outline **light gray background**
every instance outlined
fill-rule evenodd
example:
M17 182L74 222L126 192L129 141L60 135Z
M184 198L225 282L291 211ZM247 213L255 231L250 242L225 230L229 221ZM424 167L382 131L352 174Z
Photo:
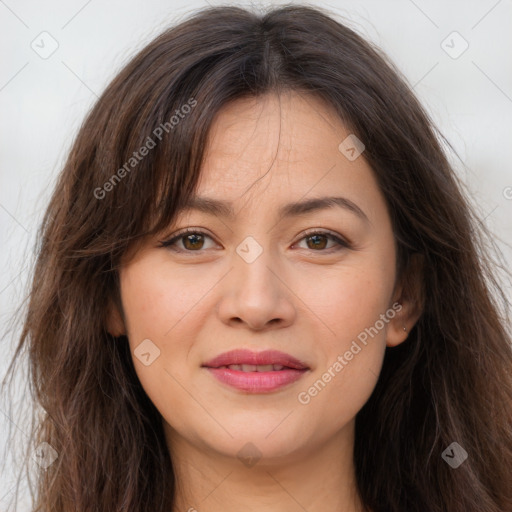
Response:
M8 331L8 321L24 295L29 269L33 261L33 245L37 228L59 169L85 114L114 75L133 54L166 27L177 22L198 7L221 4L214 0L193 2L153 0L115 0L103 3L99 0L45 1L0 0L0 40L3 60L0 69L0 177L0 227L1 239L0 266L0 323L2 331L0 373L2 379L16 342L18 331ZM512 239L512 66L512 0L453 1L397 0L390 1L362 0L313 3L332 9L350 20L350 26L385 50L405 75L441 130L455 147L465 166L450 157L467 186L482 217L494 233L510 267L512 252L508 245ZM5 439L10 424L18 442L26 441L26 414L22 411L25 375L19 373L18 395L12 400L5 396L0 397L0 512L11 509L15 474L11 458L12 442ZM469 43L468 49L455 60L443 50L442 42L455 30ZM42 59L31 47L32 41L42 46L40 33L47 31L58 43L58 48L48 59ZM453 46L452 53L461 48L461 40L446 43ZM251 2L256 6L281 4L285 2ZM512 296L510 283L503 281L508 297ZM231 2L237 5L250 5L246 2Z

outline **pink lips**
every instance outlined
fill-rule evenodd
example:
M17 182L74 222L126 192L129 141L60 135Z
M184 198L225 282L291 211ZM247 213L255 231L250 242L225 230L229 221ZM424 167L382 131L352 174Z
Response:
M247 350L234 350L222 354L203 364L218 380L237 389L253 393L262 393L276 390L299 379L309 368L302 362L290 355L282 352L271 350L259 352L254 352ZM241 367L234 369L227 367L234 365ZM249 365L242 369L242 365ZM268 368L260 368L264 365ZM271 370L270 366L275 366ZM256 369L254 366L261 367Z

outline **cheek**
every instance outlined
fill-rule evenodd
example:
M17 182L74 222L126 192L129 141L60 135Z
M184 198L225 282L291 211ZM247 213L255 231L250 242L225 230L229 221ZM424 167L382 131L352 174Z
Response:
M170 377L165 372L169 361L175 360L186 347L184 343L169 343L180 326L180 322L190 308L187 303L192 299L178 278L171 279L165 266L147 259L132 264L122 270L120 277L122 298L131 353L136 372L145 390L152 400Z
M315 273L315 286L310 286L302 279L296 282L294 288L298 295L314 314L312 318L317 320L318 326L325 335L323 338L324 352L332 356L333 350L341 350L367 328L373 326L380 316L386 312L393 289L394 273L390 272L391 264L385 265L375 261L373 257L366 257L352 263L348 263L336 273L331 269ZM381 329L384 336L386 324Z
M394 312L390 316L388 310L395 274L389 270L393 268L394 260L383 255L376 254L343 269L333 280L332 274L317 277L315 290L322 290L314 295L309 288L309 296L305 301L315 305L313 309L318 319L316 333L322 333L314 342L318 349L318 365L301 388L298 401L308 414L319 414L326 420L324 424L336 428L353 418L369 398L376 384L383 360L386 344L386 327ZM301 292L303 298L308 292L305 287Z
M194 277L193 272L182 272L161 261L162 258L152 257L131 265L123 270L121 277L121 289L124 309L127 320L127 328L130 339L134 344L140 339L153 337L161 342L165 342L177 328L180 322L193 312L193 308L200 302L205 291L205 287L209 287L208 276L204 276L201 282L201 286L194 286Z
M136 373L145 391L155 406L164 416L170 411L194 409L194 413L200 417L204 413L190 398L189 392L195 396L200 394L190 379L190 351L196 340L201 318L205 315L208 304L205 293L214 286L219 278L211 273L203 273L198 283L198 269L177 269L157 255L142 259L123 268L120 276L121 284L121 292L131 353ZM146 348L143 353L150 353L150 358L139 358L143 343Z

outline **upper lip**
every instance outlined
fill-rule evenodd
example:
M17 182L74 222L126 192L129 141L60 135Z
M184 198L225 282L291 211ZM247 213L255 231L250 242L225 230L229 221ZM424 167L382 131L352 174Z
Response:
M281 365L285 367L302 370L309 368L305 364L294 357L286 353L274 350L267 350L259 352L243 349L236 349L231 351L223 353L203 364L204 367L217 368L223 366L247 364L252 365Z

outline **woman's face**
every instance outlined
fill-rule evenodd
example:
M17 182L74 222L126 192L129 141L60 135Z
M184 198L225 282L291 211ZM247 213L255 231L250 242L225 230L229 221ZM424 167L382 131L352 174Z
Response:
M114 313L111 330L121 329L127 334L137 375L150 399L162 415L167 438L170 444L182 441L208 453L231 457L249 455L286 460L313 453L323 444L348 436L356 415L372 393L380 371L386 345L393 346L406 339L407 304L397 305L401 290L395 288L395 242L384 198L356 140L327 106L310 95L289 94L236 101L221 111L213 125L197 195L199 207L184 210L167 232L152 240L120 270L121 296L126 324ZM181 234L170 246L158 246L186 228L195 233ZM233 351L247 351L216 360L220 355Z

